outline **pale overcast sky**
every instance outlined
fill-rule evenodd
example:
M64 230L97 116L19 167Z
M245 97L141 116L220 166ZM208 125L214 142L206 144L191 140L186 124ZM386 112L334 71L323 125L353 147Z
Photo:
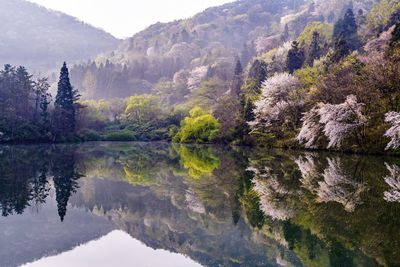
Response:
M148 26L157 22L166 22L189 17L207 8L234 1L235 0L28 0L36 3L51 9L64 12L92 25L103 29L119 38L129 37Z

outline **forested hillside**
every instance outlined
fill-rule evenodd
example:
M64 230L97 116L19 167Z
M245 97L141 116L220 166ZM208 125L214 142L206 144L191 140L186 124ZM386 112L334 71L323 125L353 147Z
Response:
M300 0L241 0L218 7L210 8L192 18L166 23L157 23L123 42L115 51L101 55L92 63L76 66L71 72L73 83L80 88L84 99L97 99L115 97L125 97L142 93L161 94L168 98L168 103L182 102L199 84L207 74L225 81L231 78L235 61L235 57L239 57L244 67L254 55L267 51L278 46L286 41L292 40L301 33L308 22L315 21L333 23L343 14L347 7L353 5L355 10L368 11L374 0L359 0L351 2L350 0L320 1Z
M300 10L304 0L244 0L209 9L189 19L176 21L169 23L158 23L146 29L125 41L113 52L99 56L92 64L74 67L71 72L74 83L81 88L84 97L97 99L115 97L126 97L134 94L147 93L157 93L153 89L161 90L165 94L173 94L171 102L181 102L184 96L189 96L189 91L196 88L208 69L222 80L227 80L231 77L235 56L240 56L243 63L247 63L255 53L274 47L281 41L281 33L285 28L281 21L282 17ZM292 27L291 31L293 36L301 30L305 21L312 18L303 17L289 23ZM173 87L171 83L190 78L189 84L178 88L179 93Z
M32 3L22 0L0 0L0 16L1 20L0 27L0 64L23 65L33 70L46 71L53 69L59 65L65 60L70 61L85 61L101 53L113 50L121 42L111 35L101 30L79 21L75 18L59 12L51 11Z
M1 132L5 141L32 139L30 132L39 137L42 130L48 135L45 140L61 141L74 140L170 140L183 143L217 142L250 145L381 153L385 151L396 151L400 146L400 63L400 2L396 0L321 1L276 1L243 0L209 9L189 19L163 24L157 24L124 41L113 53L100 55L95 61L72 67L70 84L68 69L64 66L61 72L54 109L47 96L48 85L41 91L39 81L33 82L27 73L21 76L33 86L24 88L19 81L19 70L8 66L0 74L0 82L10 83L9 75L14 79L11 84L26 96L38 95L38 101L27 100L28 105L17 105L17 99L10 91L4 90L3 115ZM44 100L43 117L24 118L14 114L30 114L26 107L38 112ZM48 115L51 120L43 124Z

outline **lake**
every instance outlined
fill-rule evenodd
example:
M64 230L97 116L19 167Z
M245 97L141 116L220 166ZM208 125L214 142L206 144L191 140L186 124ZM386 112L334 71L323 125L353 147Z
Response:
M0 266L172 266L177 267L204 266L400 266L400 159L385 157L212 146L183 145L162 143L86 143L81 145L32 145L0 146Z

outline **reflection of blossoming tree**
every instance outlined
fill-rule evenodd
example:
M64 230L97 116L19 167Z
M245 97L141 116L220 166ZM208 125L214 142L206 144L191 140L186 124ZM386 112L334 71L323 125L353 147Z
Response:
M187 190L185 194L185 197L187 205L189 209L196 213L204 214L206 211L205 207L204 206L193 191L189 190Z
M343 205L346 211L351 212L355 210L356 205L361 204L361 199L360 194L365 190L365 186L361 183L356 181L348 176L343 170L340 160L337 158L332 160L328 158L328 166L323 173L324 181L319 182L319 187L317 191L318 201L321 202L337 202Z
M290 209L288 209L288 201L290 193L283 185L281 185L278 179L275 175L271 173L271 170L266 167L261 173L259 169L252 167L247 169L254 172L255 176L253 180L254 187L254 191L259 195L260 199L260 207L264 214L278 220L286 220L292 217L295 213Z
M295 161L301 173L302 177L299 182L301 182L303 187L311 191L311 192L315 192L318 186L318 184L314 181L318 180L316 178L320 176L320 172L317 169L317 168L314 157L311 153L308 153L304 156L299 157L296 161Z
M400 167L396 165L390 165L386 163L385 162L386 167L390 173L390 175L384 178L385 182L389 185L391 189L388 191L384 192L384 199L389 202L400 202Z

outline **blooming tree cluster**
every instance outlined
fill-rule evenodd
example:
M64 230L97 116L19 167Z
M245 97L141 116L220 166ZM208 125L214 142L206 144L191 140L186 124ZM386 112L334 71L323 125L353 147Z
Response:
M386 150L391 148L396 149L400 147L400 113L396 112L389 112L385 114L385 122L389 123L392 126L385 132L384 136L385 136L391 139L386 148Z
M341 148L345 139L355 134L356 134L359 129L366 124L367 118L363 115L362 111L364 104L357 102L357 98L353 95L349 95L343 103L337 105L320 103L315 107L306 113L304 114L302 127L297 137L297 140L308 148L316 148L319 139L321 138L322 134L326 136L329 142L327 148Z
M262 128L267 130L273 126L288 124L293 118L293 112L296 112L299 106L303 105L302 101L297 101L297 96L296 92L300 87L300 82L297 77L287 73L279 73L268 79L262 84L262 95L260 100L256 102L254 112L256 119L248 124L254 129L258 129Z
M203 81L207 74L208 68L207 66L201 66L192 70L189 75L187 83L187 86L190 91L192 91L198 88L199 87L201 82Z

